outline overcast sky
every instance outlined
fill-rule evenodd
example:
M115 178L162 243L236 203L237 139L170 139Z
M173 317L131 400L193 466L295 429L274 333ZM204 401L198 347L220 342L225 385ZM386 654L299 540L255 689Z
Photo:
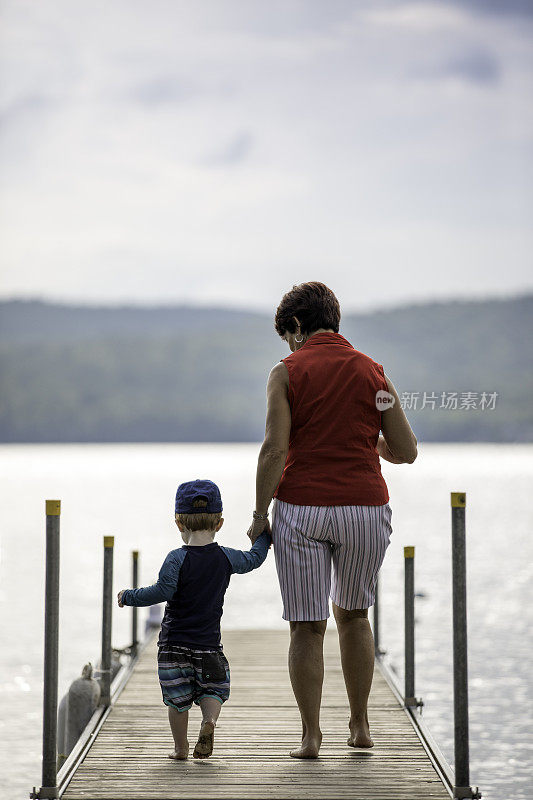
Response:
M533 288L533 97L533 5L527 0L402 1L324 0L3 0L0 40L0 186L1 296L111 303L190 302L272 310L294 282L323 280L336 292L345 311L428 299L509 294Z

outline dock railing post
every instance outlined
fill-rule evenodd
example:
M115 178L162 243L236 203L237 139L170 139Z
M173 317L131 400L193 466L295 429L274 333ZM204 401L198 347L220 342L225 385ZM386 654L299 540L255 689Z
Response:
M102 626L102 645L100 677L101 691L100 704L106 706L110 705L111 670L112 648L111 640L112 636L112 595L113 573L113 560L114 536L104 536L104 557L103 580L103 603Z
M407 545L404 549L404 560L405 564L404 573L404 681L404 701L406 706L413 705L415 692L415 654L414 631L414 558L415 548Z
M132 606L132 643L131 652L133 657L136 653L138 648L138 609L136 606ZM132 553L132 588L138 588L138 562L139 552L135 549Z
M45 604L44 677L43 712L42 785L38 793L33 792L30 796L45 799L54 799L58 797L57 776L57 725L58 667L59 594L60 540L60 522L61 500L46 500L46 559Z
M405 583L404 594L404 703L406 707L423 707L423 702L415 697L415 628L414 605L415 596L414 587L414 562L415 550L414 546L404 546L404 579Z
M468 678L467 649L466 569L465 512L467 494L463 492L451 492L452 525L452 577L453 599L453 671L454 693L454 749L455 773L454 798L481 798L478 788L474 791L470 785L469 764Z

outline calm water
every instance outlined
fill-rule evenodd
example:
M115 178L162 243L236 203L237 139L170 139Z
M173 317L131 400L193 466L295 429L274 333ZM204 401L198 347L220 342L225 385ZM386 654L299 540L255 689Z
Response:
M142 583L152 583L167 552L179 544L173 518L174 489L183 481L206 476L218 483L222 491L225 521L218 540L234 547L247 547L246 532L254 505L255 468L259 444L137 445L17 445L0 447L1 523L0 601L3 642L0 658L0 723L3 740L10 743L0 749L3 797L24 798L33 784L40 785L44 570L44 499L61 498L61 561L60 697L88 659L95 660L100 646L102 535L115 534L115 591L130 584L130 550L140 549ZM441 445L422 445L415 465L383 466L391 497L393 534L382 571L382 643L402 678L403 606L403 545L416 545L416 590L425 594L416 600L417 676L416 695L425 699L424 716L449 761L453 763L451 611L450 491L467 491L467 531L471 754L471 781L481 787L485 800L524 800L533 796L532 741L527 708L531 708L530 645L528 638L533 604L533 518L530 501L533 484L533 445ZM224 627L284 627L272 553L259 571L234 579L226 597ZM121 647L129 642L130 613L114 608L114 644Z

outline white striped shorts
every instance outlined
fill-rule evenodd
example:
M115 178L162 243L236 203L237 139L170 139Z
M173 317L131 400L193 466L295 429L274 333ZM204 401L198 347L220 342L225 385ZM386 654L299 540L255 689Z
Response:
M283 619L291 621L310 621L323 620L329 617L329 596L337 606L347 610L366 609L374 604L376 579L390 541L392 511L388 503L378 506L349 505L339 506L315 506L291 504L274 497L271 524L273 545L283 604Z

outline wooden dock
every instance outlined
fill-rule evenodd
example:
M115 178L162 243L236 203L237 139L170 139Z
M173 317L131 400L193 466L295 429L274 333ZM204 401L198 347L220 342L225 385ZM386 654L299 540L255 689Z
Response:
M377 664L369 704L369 722L375 746L370 750L347 747L349 709L341 670L337 635L333 625L325 640L326 677L324 687L321 723L324 737L320 758L310 761L290 759L288 751L299 744L301 733L300 719L290 685L287 668L288 631L226 631L223 635L224 649L230 662L232 679L231 697L224 707L216 730L214 755L206 760L192 760L192 752L200 721L199 708L190 711L191 758L186 762L174 762L166 756L172 749L172 740L157 678L155 640L143 650L126 685L62 795L62 800L256 800L266 799L325 800L448 800L450 793L442 781L406 711L401 706Z

